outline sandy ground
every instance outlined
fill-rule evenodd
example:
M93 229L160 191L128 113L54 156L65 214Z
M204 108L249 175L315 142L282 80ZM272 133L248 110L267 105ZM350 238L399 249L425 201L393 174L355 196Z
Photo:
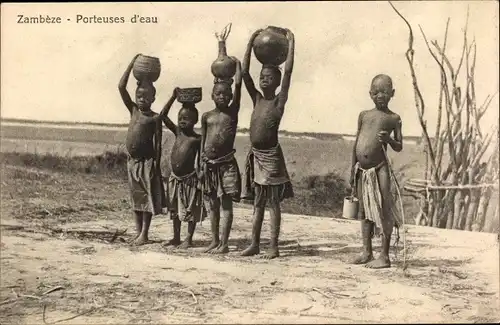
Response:
M227 256L208 256L201 252L202 246L208 244L210 224L205 220L195 233L195 248L184 251L162 249L161 241L171 236L170 221L164 216L156 217L151 230L151 244L136 248L124 243L132 234L132 219L93 221L83 223L69 222L60 226L67 231L55 231L36 223L9 218L2 213L1 242L1 280L0 323L57 323L72 324L139 323L337 323L486 322L499 321L499 243L496 235L492 234L440 230L423 227L408 227L407 240L408 269L402 269L402 251L397 257L391 269L369 270L362 266L349 265L347 261L360 251L359 224L355 221L300 216L284 215L281 240L282 258L270 261L263 260L258 257L244 258L237 255L248 243L251 230L251 210L236 209L230 251ZM128 232L109 243L113 233L128 228ZM268 223L264 228L264 249L268 241ZM50 289L60 287L55 291L47 293Z

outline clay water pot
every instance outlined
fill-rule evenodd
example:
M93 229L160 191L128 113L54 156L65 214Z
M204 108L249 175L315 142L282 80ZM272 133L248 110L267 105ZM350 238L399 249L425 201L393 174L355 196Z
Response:
M194 104L199 103L202 99L202 88L200 87L194 87L192 88L184 88L178 89L177 94L177 101L184 104Z
M159 59L155 57L143 55L139 55L135 61L133 67L133 74L135 78L139 81L146 80L153 82L157 81L160 75L161 69L161 65Z
M225 41L219 41L218 44L219 53L217 59L212 63L211 67L211 71L214 77L221 79L230 79L235 75L236 71L236 62L227 55L227 53Z
M288 54L288 49L289 43L286 30L282 28L273 26L269 26L254 38L253 47L254 55L260 63L265 64L279 66L285 62Z

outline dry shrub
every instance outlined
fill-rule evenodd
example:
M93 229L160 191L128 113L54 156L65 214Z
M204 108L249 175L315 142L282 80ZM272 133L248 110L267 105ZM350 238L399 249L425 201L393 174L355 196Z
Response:
M323 175L313 175L304 177L301 181L294 185L295 197L283 203L283 211L289 213L330 217L339 217L341 214L343 199L349 192L344 179L338 173L330 173Z

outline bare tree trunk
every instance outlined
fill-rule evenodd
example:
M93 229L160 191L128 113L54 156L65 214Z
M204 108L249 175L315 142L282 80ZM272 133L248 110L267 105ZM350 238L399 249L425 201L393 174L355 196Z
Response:
M477 209L479 205L480 194L480 190L474 189L472 190L471 191L471 198L466 217L465 225L465 229L463 230L471 231L472 229L472 225L474 221Z
M476 222L478 231L484 231L485 218L492 192L491 188L487 188L482 194L479 203L479 207L477 213L477 218Z
M499 190L495 188L492 192L491 197L488 203L488 207L486 211L485 210L484 225L484 231L489 232L496 232L496 228L495 228L500 222L499 217L498 219L499 197Z
M427 217L428 216L427 222L427 226L432 226L432 224L433 220L432 220L434 213L435 208L434 197L431 192L430 196L429 194L428 203Z
M485 231L491 233L495 233L500 232L500 222L499 209L498 190L495 190L492 195L492 199L489 204L489 206L485 220Z
M432 217L432 227L438 227L440 220L440 215L441 217L443 211L443 207L440 203L442 200L444 195L442 190L438 190L440 191L436 191L435 195L436 197L435 202L437 203L434 210L434 213Z
M465 196L464 200L464 204L462 208L462 210L460 214L459 229L464 230L465 228L467 214L471 200L471 195L470 191L463 191L465 192L464 195Z
M456 203L456 195L452 195L453 200L450 200L451 209L451 213L448 214L447 219L446 225L446 229L452 229L453 227L454 222L457 210Z
M464 204L464 200L463 195L461 191L459 191L455 197L454 208L454 212L453 229L460 229L461 214Z

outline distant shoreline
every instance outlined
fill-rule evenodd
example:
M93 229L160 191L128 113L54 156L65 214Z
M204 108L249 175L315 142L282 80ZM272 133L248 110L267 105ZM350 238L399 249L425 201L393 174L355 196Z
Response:
M15 123L26 124L48 124L52 125L71 126L96 126L111 127L115 127L119 128L128 126L128 124L110 123L86 122L78 122L56 121L46 121L27 119L5 118L1 118L0 121L2 123L7 123L11 124Z
M63 128L67 129L76 128L81 129L122 130L127 128L129 124L109 123L81 122L49 121L45 121L26 119L4 118L0 118L0 125L11 126L28 126L54 128ZM338 140L342 139L347 140L355 140L355 135L339 133L307 132L293 132L284 130L280 130L280 135L293 138L317 139L322 140ZM412 136L405 136L405 141L416 143L420 142L420 137ZM248 135L248 128L238 128L238 136ZM196 129L199 133L200 129Z

